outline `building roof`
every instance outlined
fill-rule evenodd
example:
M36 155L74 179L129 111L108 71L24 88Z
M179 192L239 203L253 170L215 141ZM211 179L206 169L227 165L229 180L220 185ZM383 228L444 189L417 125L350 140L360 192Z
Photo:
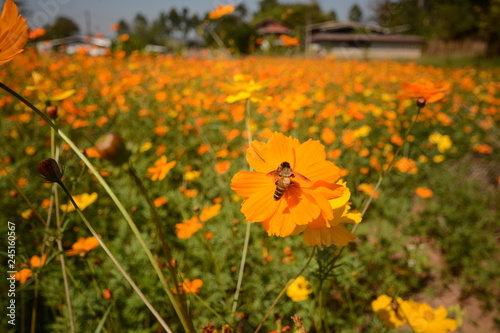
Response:
M418 36L409 35L391 34L392 35L384 34L366 34L358 33L360 34L344 33L316 33L311 35L311 42L335 42L358 43L360 44L365 43L420 43L424 43L424 39Z
M273 18L267 18L262 20L255 24L255 27L257 31L260 35L277 34L290 34L292 31L292 29L286 25L285 25L281 23L277 20Z
M376 25L364 24L359 22L347 21L330 21L326 22L313 24L308 27L308 30L312 33L326 32L331 33L344 33L353 32L361 30L369 32L376 33L385 34L390 33L390 29L386 28Z

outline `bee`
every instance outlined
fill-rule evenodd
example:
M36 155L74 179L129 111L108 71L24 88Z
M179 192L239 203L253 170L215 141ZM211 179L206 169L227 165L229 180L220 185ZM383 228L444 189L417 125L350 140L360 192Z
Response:
M297 172L293 171L289 163L290 162L282 162L277 169L268 173L267 176L270 177L278 178L275 183L276 187L273 198L277 201L282 198L286 190L290 185L295 184L290 180L295 177L300 180L307 182L312 182L308 178L304 176Z

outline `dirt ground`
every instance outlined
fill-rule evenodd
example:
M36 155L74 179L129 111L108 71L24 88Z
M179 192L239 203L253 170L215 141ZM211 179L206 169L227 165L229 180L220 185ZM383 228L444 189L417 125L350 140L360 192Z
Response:
M500 332L498 329L495 329L494 322L495 314L492 312L485 312L481 307L481 303L478 299L470 298L464 301L460 299L461 293L461 288L457 282L448 284L446 290L441 290L435 295L430 303L435 307L442 305L448 309L452 306L459 304L464 312L464 317L462 325L456 332L471 333L491 333ZM443 262L443 258L439 252L429 247L428 256L429 254L430 264L437 268L435 277L436 285L441 285L440 278L440 268L444 267Z

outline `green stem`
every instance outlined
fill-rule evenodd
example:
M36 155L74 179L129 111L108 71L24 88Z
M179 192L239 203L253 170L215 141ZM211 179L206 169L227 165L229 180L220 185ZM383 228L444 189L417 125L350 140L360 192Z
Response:
M251 227L251 224L248 220L247 222L245 234L244 246L242 255L238 277L237 285L232 306L231 317L234 317L237 308L237 304L239 299L239 294L241 290L241 287L243 279L243 274L245 266L249 243ZM250 101L251 100L247 99L246 108L246 117L245 121L246 125L248 140L249 148L252 141L252 133L250 125L250 120L251 116L250 109ZM248 169L252 170L251 165Z
M61 239L63 234L61 226L61 219L59 214L58 203L59 203L57 187L54 184L53 188L54 200L56 205L55 209L56 217L56 221L58 232L58 236L56 239L56 243L58 248L62 274L63 276L63 281L67 304L71 331L73 333L75 332L74 318L68 280L67 276L64 252Z
M64 190L75 207L80 217L93 236L96 238L102 248L110 258L115 265L143 302L150 310L156 318L162 327L169 333L173 333L163 319L156 310L146 298L135 283L127 273L102 240L86 218L83 213L74 201L71 195L64 185L62 188Z
M306 263L302 269L295 275L295 277L288 282L281 291L271 306L268 310L263 318L254 332L255 333L259 332L267 318L284 295L289 286L305 271L312 259L313 258L316 251L316 247L314 247Z
M178 311L180 311L179 316L182 323L185 328L189 328L188 332L193 332L195 331L193 323L190 318L186 302L183 291L179 284L175 267L172 265L173 259L169 245L166 239L158 212L148 193L148 191L141 180L133 167L129 162L129 167L128 169L131 176L139 188L150 209L152 217L156 227L158 235L161 241L162 248L166 261L167 270L168 269L176 291L176 295L173 294L170 289L168 289L171 294L171 298L175 297L179 305Z
M57 133L72 149L75 153L85 164L92 172L93 174L111 198L129 225L149 259L151 264L157 275L175 310L182 322L185 330L188 332L194 332L185 324L185 320L182 319L182 313L180 310L178 303L172 293L160 268L153 255L147 246L136 225L120 201L112 190L93 165L71 140L53 123L51 119L23 97L1 82L0 83L0 87L15 97L38 114L45 122L54 129ZM77 205L71 197L70 197L73 204Z
M398 148L391 161L391 162L387 168L379 177L378 181L373 190L373 191L368 199L361 212L361 216L364 216L370 205L375 195L380 187L382 182L385 178L387 174L393 167L400 152L402 148L406 142L412 128L416 122L420 113L420 108L416 107L418 108L417 113L415 117L412 121L405 134L403 142ZM351 231L353 234L359 225L356 223Z

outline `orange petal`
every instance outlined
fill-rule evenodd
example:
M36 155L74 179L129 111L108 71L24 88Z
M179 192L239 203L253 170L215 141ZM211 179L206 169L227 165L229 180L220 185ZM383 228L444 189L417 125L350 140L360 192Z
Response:
M269 187L260 189L260 190L254 193L243 202L242 206L241 211L245 216L247 220L254 222L261 222L269 218L275 214L278 204L282 201L274 201L273 196L275 189L272 185Z
M295 170L301 173L309 172L312 165L320 161L324 161L326 159L326 155L324 147L319 141L310 139L299 146L296 150L296 159Z
M231 181L231 187L238 195L246 198L251 196L257 192L262 190L266 188L271 189L275 189L274 181L273 179L260 172L240 171L234 175Z
M270 165L276 168L283 162L289 162L294 168L295 162L295 156L294 147L296 147L300 144L298 140L290 137L286 137L283 133L274 132L272 136L267 142L268 148L265 152L264 151L265 155L261 157Z

